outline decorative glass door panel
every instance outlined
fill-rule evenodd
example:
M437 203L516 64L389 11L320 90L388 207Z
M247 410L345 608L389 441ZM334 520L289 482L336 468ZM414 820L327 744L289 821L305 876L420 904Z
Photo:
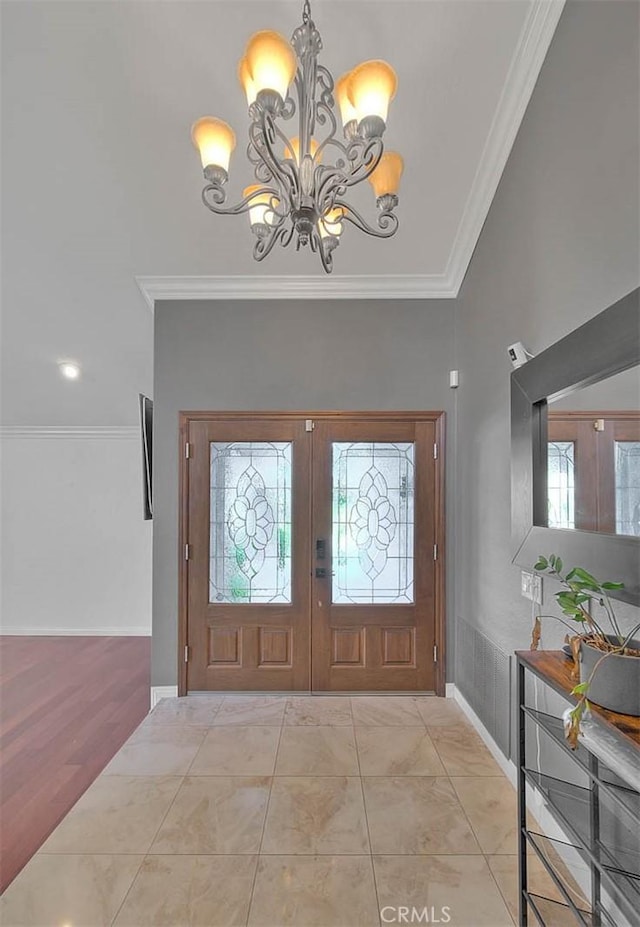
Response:
M247 442L215 443L210 444L211 459L210 540L210 602L243 603L291 602L291 578L292 446L290 442Z
M548 441L548 528L575 528L575 466L574 459L575 443L571 441Z
M615 441L615 490L616 512L616 534L640 536L640 441Z
M334 579L332 590L332 603L377 604L397 602L413 603L414 471L414 444L364 443L355 444L336 442L333 446L333 543Z

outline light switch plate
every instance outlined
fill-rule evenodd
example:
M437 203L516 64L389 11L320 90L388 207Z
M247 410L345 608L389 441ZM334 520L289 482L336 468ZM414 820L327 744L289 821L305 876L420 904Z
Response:
M521 592L522 596L540 605L542 604L542 576L526 571L521 571Z

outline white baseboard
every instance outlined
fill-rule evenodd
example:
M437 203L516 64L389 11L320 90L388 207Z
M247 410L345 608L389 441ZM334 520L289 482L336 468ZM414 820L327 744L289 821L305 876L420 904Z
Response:
M164 698L178 697L178 686L152 686L150 689L150 709L153 709L160 700Z
M454 683L445 683L445 698L455 698L456 687Z
M15 636L89 636L112 637L151 637L151 628L147 626L121 628L123 627L78 628L50 627L52 628L15 626L0 626L0 635Z
M447 690L452 687L453 697L469 720L514 788L517 789L517 769L515 763L505 755L467 701L454 684L447 684ZM542 793L528 785L527 790L527 806L537 823L541 833L570 845L573 841L562 829L548 808L548 803ZM571 875L585 896L589 899L591 894L590 873L574 851L567 849L566 853L558 847L558 851Z

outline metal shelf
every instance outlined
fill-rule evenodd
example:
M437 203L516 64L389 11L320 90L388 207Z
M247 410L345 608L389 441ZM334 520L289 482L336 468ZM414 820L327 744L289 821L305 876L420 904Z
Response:
M584 927L616 927L616 917L611 908L634 924L640 906L640 793L620 780L604 763L582 744L572 751L565 738L563 720L526 705L525 697L525 676L527 668L565 697L570 697L570 687L565 680L566 671L551 653L536 662L523 652L518 654L518 739L517 743L519 842L519 923L525 927L534 920L541 926L575 923ZM589 785L581 786L526 767L527 722L533 723L570 758ZM527 786L533 787L545 798L549 810L571 843L552 839L527 827ZM565 857L572 850L588 865L591 879L590 906L571 887L564 872L563 848ZM546 897L530 891L527 878L527 848L532 850L545 868L561 900ZM638 747L637 726L632 718L604 713L608 724L615 732L616 726L633 746Z
M564 752L568 754L589 778L593 782L601 788L625 813L629 814L636 820L640 819L640 794L621 782L613 782L614 775L607 779L608 770L602 770L601 774L597 776L592 773L589 760L590 754L580 742L576 750L572 750L568 744L564 732L564 726L561 719L524 705L524 713L559 746Z

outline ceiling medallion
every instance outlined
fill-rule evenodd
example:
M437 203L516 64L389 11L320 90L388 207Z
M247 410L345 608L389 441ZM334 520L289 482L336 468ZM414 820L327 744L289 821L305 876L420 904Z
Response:
M236 215L248 212L255 239L253 257L261 262L277 243L286 248L295 238L296 249L306 245L319 254L325 272L332 272L333 256L346 222L373 237L390 238L397 230L397 193L404 162L397 152L385 151L382 140L390 101L394 98L398 81L394 70L385 61L373 60L362 63L337 81L335 89L343 126L344 142L337 138L338 125L334 110L334 80L328 69L317 63L323 42L311 16L309 0L305 0L302 25L294 31L290 44L278 32L260 31L250 38L237 72L247 97L250 121L247 157L253 166L256 183L245 188L242 199L234 206L226 206L229 160L237 140L230 126L215 117L203 117L192 126L192 139L200 154L207 184L202 191L203 202L212 212L222 215ZM372 185L378 209L376 225L369 224L346 199L349 188L367 179ZM290 137L283 125L298 113L298 137ZM296 101L290 93L290 84L295 85Z

